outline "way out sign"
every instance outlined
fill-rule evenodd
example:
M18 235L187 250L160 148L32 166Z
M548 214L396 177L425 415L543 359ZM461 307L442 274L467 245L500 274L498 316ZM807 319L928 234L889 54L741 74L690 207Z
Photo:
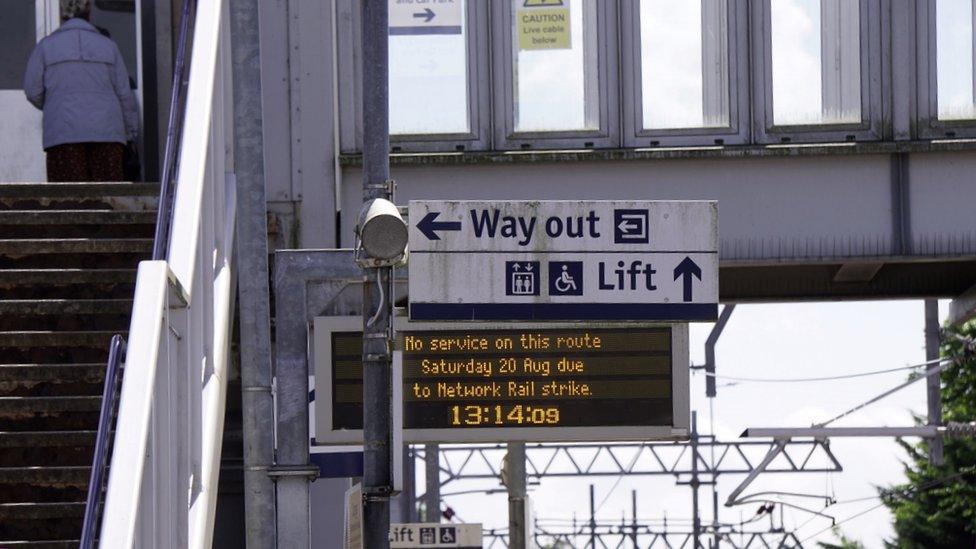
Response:
M711 321L717 317L718 267L717 203L712 201L528 201L497 202L465 201L411 201L409 207L410 234L409 312L411 320L612 320Z

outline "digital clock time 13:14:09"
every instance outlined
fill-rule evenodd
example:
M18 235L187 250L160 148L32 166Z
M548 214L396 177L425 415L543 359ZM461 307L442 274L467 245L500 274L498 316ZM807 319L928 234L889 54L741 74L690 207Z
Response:
M450 426L505 425L558 425L560 420L559 407L543 406L538 407L516 404L514 405L479 405L451 406L449 412Z

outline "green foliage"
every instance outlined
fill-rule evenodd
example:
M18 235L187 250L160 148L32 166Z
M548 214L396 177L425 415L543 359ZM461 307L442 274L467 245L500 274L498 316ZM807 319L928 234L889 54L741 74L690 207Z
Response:
M835 526L832 530L834 536L838 538L838 543L818 542L818 546L822 549L865 549L865 546L861 542L847 538L839 528Z
M891 549L952 549L976 547L976 439L945 439L944 448L945 465L934 466L928 462L928 441L911 444L899 440L909 457L905 464L906 485L879 489L882 500L894 516L895 539L885 543ZM976 420L976 357L969 353L966 358L942 373L942 413L944 422L970 422ZM976 322L971 322L960 328L950 328L945 332L941 352L943 357L963 356L967 347L956 335L973 340L976 336Z

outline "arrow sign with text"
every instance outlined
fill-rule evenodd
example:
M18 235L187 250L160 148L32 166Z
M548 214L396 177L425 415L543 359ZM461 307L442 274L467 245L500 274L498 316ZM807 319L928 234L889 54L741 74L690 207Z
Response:
M462 0L388 0L389 12L389 34L394 36L401 35L461 35L463 30L463 11Z
M717 202L707 201L411 201L409 207L409 277L410 319L416 320L603 320L711 321L717 317L718 287L718 259Z

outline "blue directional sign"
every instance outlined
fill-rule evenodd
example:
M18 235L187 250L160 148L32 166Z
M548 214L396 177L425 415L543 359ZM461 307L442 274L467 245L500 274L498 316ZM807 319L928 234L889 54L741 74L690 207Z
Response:
M463 5L461 0L389 0L389 32L390 36L407 35L460 35L463 31Z
M412 201L409 208L410 240L409 314L412 320L621 320L708 321L717 318L718 284L717 202L704 201L540 201L489 202L479 201Z

